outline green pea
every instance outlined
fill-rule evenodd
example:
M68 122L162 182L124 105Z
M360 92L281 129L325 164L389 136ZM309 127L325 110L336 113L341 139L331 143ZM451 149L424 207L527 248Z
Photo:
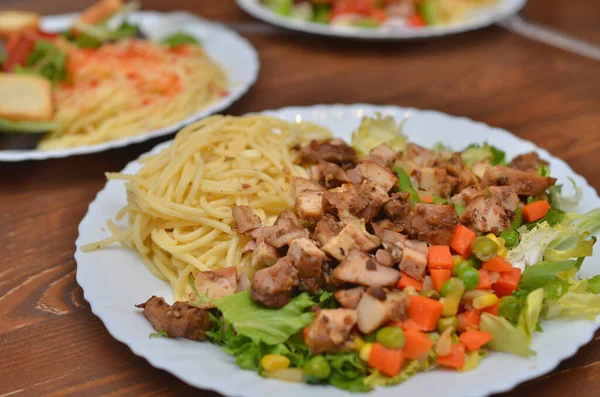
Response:
M438 332L442 333L447 329L451 327L455 330L456 330L458 325L458 321L456 316L451 316L453 317L443 317L438 320L438 322L437 326Z
M476 269L480 269L482 266L482 262L478 259L475 257L472 256L465 260L465 261L469 263L471 267L472 267Z
M463 269L470 268L472 268L471 262L467 261L468 260L463 260L454 266L452 270L452 274L454 277L458 277L460 273Z
M472 289L476 288L479 283L479 271L473 268L469 267L460 271L459 277L464 283L466 289Z
M498 307L498 311L500 315L508 320L513 323L517 323L521 310L521 304L518 298L511 296L505 296L500 299Z
M493 258L497 254L499 247L497 243L490 239L484 236L476 237L471 246L472 253L481 261L487 261Z
M326 379L330 376L331 372L331 368L329 362L321 355L317 355L312 357L307 361L305 363L303 367L303 374L304 380L308 383L318 383Z
M452 279L448 280L447 280L442 286L440 290L441 295L445 297L446 296L447 296L452 292L453 288L453 286Z
M399 349L403 347L405 343L405 339L403 330L399 327L391 326L389 327L384 327L377 331L376 338L377 342L388 348L395 349Z
M511 230L506 230L501 233L500 236L503 240L504 238L506 248L512 248L518 244L519 240L519 233L515 230L509 229Z

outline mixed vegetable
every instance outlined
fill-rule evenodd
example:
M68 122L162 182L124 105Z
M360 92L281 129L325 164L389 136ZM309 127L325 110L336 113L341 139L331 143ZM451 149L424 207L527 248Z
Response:
M388 25L416 27L415 28L451 23L464 17L466 13L473 8L481 5L495 3L492 0L340 0L262 0L263 4L276 13L285 17L317 23L350 26L360 28L376 28Z
M299 151L300 162L311 165L311 180L297 178L295 214L286 210L273 225L263 226L249 207L234 207L235 231L248 238L254 268L238 276L233 268L201 273L190 279L190 303L177 302L179 317L175 318L163 299L154 297L140 307L155 329L170 337L208 339L236 357L236 363L243 369L258 371L262 376L288 381L331 385L357 393L402 382L418 372L439 368L460 371L473 370L490 349L527 357L535 354L530 345L535 332L542 332L541 321L559 317L594 318L600 314L600 276L580 280L578 273L586 256L591 256L595 238L591 235L600 228L600 208L581 214L566 212L559 202L573 204L582 196L577 187L575 197L560 196L561 187L548 174L548 165L534 153L520 155L507 164L504 152L487 144L471 146L459 153L437 144L433 151L408 142L391 116L365 117L352 138L352 148L340 140L314 141ZM198 333L190 336L191 323ZM183 318L197 319L187 324Z

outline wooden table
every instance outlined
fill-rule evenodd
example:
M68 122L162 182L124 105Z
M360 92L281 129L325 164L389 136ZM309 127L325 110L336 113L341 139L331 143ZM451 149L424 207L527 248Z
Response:
M366 43L326 39L283 32L273 35L252 35L248 37L260 53L262 67L257 85L227 112L234 115L291 105L364 102L429 108L474 119L512 131L569 162L576 172L587 178L594 187L600 188L600 63L529 41L495 26L482 31L417 43ZM168 373L154 368L111 337L90 310L75 279L76 264L73 258L77 227L90 202L105 183L103 172L117 170L159 142L155 141L94 155L48 161L0 165L0 396L78 395L217 395L189 387ZM594 340L550 374L524 384L503 396L598 396L600 388L600 332ZM525 17L600 43L600 8L591 1L532 0L523 13ZM208 18L232 22L251 20L230 0L143 0L144 8L160 10L187 9ZM36 10L47 14L76 11L92 1L0 0L0 6Z

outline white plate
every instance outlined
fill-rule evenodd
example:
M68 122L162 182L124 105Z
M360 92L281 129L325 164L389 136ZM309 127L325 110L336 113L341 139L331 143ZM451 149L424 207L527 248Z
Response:
M328 397L349 396L347 392L335 388L288 383L261 378L255 372L239 369L234 362L234 358L221 351L218 346L183 339L147 338L153 329L134 304L143 302L153 295L163 296L169 299L172 295L170 287L150 274L134 252L116 246L92 253L81 253L80 246L107 237L104 225L107 218L113 218L119 209L126 204L125 188L121 181L109 181L90 206L88 212L79 226L79 237L76 243L77 279L92 310L104 323L110 333L118 340L128 345L134 353L147 359L153 366L166 370L193 386L217 391L229 396L262 397L269 395ZM554 157L544 150L505 131L463 118L454 117L433 111L425 111L388 106L357 105L318 105L310 107L290 107L263 113L292 121L300 119L319 123L331 129L335 135L347 139L363 115L371 115L377 111L395 116L400 121L407 110L412 114L404 129L411 140L422 145L431 145L440 141L460 150L471 143L486 141L505 150L508 156L534 150L550 161L552 173L561 183L572 177L585 190L580 212L600 206L600 199L594 189L562 160ZM375 394L382 397L395 397L399 395L417 395L421 397L440 397L440 385L444 385L444 395L455 397L464 396L482 396L508 390L520 383L551 371L562 360L574 354L580 346L590 341L600 322L587 321L552 321L543 324L544 332L536 335L532 343L538 356L526 359L494 351L484 359L478 369L465 373L437 370L417 375L398 386L378 389ZM581 272L586 277L600 273L599 253L586 261ZM135 173L141 165L134 160L122 172ZM152 154L167 146L168 141L152 149Z
M486 27L517 13L525 4L527 0L499 0L497 4L480 8L473 11L464 19L453 24L418 28L392 26L370 29L328 25L287 18L273 12L258 0L237 0L237 4L248 13L256 18L275 25L289 29L320 35L361 39L390 40L401 40L433 37L459 33Z
M139 24L144 34L152 39L159 39L177 31L184 31L198 38L202 43L204 49L213 60L217 62L226 73L229 80L229 94L206 107L199 108L197 112L178 123L156 130L150 131L134 136L93 145L44 151L34 149L30 150L0 150L0 161L10 161L41 160L93 153L141 142L175 132L183 126L201 118L228 108L231 104L245 94L256 81L259 69L259 61L257 53L250 43L233 31L220 24L208 21L185 12L162 13L149 11L133 12L130 16L132 21ZM43 17L42 24L44 29L50 31L59 31L66 30L72 23L75 14Z

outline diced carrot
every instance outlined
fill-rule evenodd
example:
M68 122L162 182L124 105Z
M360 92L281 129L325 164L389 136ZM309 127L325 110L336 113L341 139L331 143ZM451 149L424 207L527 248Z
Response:
M405 344L402 349L405 357L409 359L419 359L427 355L432 347L433 343L429 337L425 333L418 331L410 330L404 332L405 340Z
M452 270L454 264L450 250L450 246L440 245L433 245L429 247L428 254L428 265L429 269L433 269L440 268Z
M374 19L379 22L383 22L388 18L388 14L383 10L378 8L375 8L370 11L370 17Z
M401 289L403 289L410 286L414 287L416 291L421 291L423 288L423 284L422 282L411 277L404 273L402 273L400 278L397 283L396 288Z
M442 313L444 305L443 303L423 296L409 296L409 300L410 302L408 312L408 317L414 321L421 331L432 331L436 329L438 321Z
M423 192L424 193L419 193L419 198L421 202L426 203L433 203L434 201L433 197L431 194Z
M452 345L451 353L445 356L438 356L437 359L438 364L448 367L456 369L460 369L464 366L465 358L465 348L462 344Z
M451 248L457 253L463 256L463 258L468 258L471 253L471 245L473 241L476 237L475 233L460 223L455 229L453 237L451 244Z
M474 330L470 330L460 334L459 338L462 344L469 350L477 350L490 341L493 337L493 335L485 332Z
M397 375L401 370L405 362L405 358L401 349L389 349L378 343L373 343L368 360L368 365L373 368L377 369L384 374L391 377Z
M479 269L479 282L476 288L477 289L491 289L492 285L489 276L488 271L484 269Z
M308 333L309 329L310 328L306 327L302 330L303 339L306 340Z
M422 16L416 13L415 13L408 18L408 25L412 27L421 27L426 26L426 22Z
M452 271L448 269L430 269L429 271L435 288L438 292L441 290L442 286L446 281L450 279L452 275Z
M489 307L485 308L480 311L497 316L499 316L498 308L499 304L499 302L495 302L497 303Z
M517 288L520 280L521 274L521 269L517 268L512 268L511 271L501 273L499 279L494 283L492 287L496 293L497 296L500 297L511 295Z
M504 272L508 272L512 271L513 267L511 263L498 255L488 261L483 262L482 267L485 270L489 271Z
M403 322L401 326L404 331L418 331L420 330L420 326L412 319L410 319L410 318Z
M480 319L480 315L479 311L475 309L470 309L472 310L467 310L457 316L458 322L458 330L470 330L479 328Z
M547 213L551 206L548 201L544 200L539 200L541 201L536 201L526 205L522 206L522 212L524 217L527 222L532 222L540 219L544 217Z

